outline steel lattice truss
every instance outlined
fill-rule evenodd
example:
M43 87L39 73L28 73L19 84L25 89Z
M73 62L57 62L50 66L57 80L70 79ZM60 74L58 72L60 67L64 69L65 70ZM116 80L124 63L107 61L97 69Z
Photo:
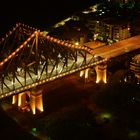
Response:
M46 32L35 31L31 34L32 30L28 32L28 29L27 32L22 34L23 38L21 40L15 41L17 46L12 45L7 49L11 52L7 53L7 51L2 49L5 53L5 55L1 57L0 66L0 98L1 98L24 91L45 83L70 74L84 69L93 66L98 64L96 63L100 63L104 60L97 62L95 62L93 52L94 51L86 47L78 45L78 46L57 39L49 36L44 33ZM7 41L2 41L6 43L4 44L9 44L9 39L7 43ZM13 34L16 35L16 32Z
M38 29L36 29L31 27L20 23L17 23L15 27L12 27L14 28L10 31L8 32L10 33L6 34L5 38L2 38L0 42L0 61L2 61L4 59L14 51L25 41L26 41L29 36L36 30Z

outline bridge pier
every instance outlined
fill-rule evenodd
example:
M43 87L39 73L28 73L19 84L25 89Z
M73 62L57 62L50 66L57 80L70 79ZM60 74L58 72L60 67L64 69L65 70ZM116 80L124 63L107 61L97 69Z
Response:
M40 112L43 112L43 105L42 92L33 92L27 91L25 92L20 93L17 95L13 95L12 100L12 104L18 106L18 109L24 111L22 110L28 109L28 111L30 111L34 114L36 114L37 110Z
M101 83L99 82L107 83L107 64L99 64L101 65L97 65L95 68L96 74L96 83Z
M13 95L12 98L12 104L16 104L18 101L18 95Z
M80 72L80 77L84 77L85 82L87 82L89 77L89 68L86 69L81 71Z
M35 93L37 92L31 92L30 103L31 109L33 114L37 114L36 113L37 110L41 112L43 112L43 106L42 93L40 92Z
M30 92L26 92L28 91L20 93L17 95L13 95L12 100L12 104L15 104L19 107L25 106L26 105L28 101L27 100L27 95L30 99Z

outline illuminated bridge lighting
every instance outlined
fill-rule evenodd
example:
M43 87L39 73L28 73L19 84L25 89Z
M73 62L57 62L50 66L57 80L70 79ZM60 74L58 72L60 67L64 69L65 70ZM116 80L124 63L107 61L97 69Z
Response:
M103 52L100 56L101 56L101 60L96 60L95 62L94 54L98 54L94 50L82 45L75 45L71 43L66 42L53 37L51 37L46 34L44 36L43 32L22 24L17 24L13 31L9 32L7 40L5 39L3 40L7 41L15 35L10 35L15 32L18 34L19 26L26 27L27 35L21 34L25 39L13 52L11 51L9 55L7 52L7 57L4 57L3 61L0 62L0 72L2 73L1 78L3 88L1 90L0 98L3 98L7 96L18 94L26 90L31 89L40 85L71 74L76 72L80 72L81 77L84 70L85 78L88 78L88 74L89 68L94 67L98 70L96 70L97 75L96 80L97 83L101 81L105 83L107 82L106 69L106 62L109 60L108 57L102 57L107 52ZM8 81L7 75L9 75L11 79L15 79L14 84L13 85L9 79ZM9 67L13 70L11 75L11 71L8 69L5 70L5 67ZM17 44L19 43L17 39ZM60 55L60 57L57 56Z
M44 80L39 81L30 85L25 86L20 88L21 89L14 90L14 93L13 91L5 94L6 97L7 96L14 94L23 92L23 91L37 86L43 84L47 82L53 81L54 80L65 76L76 72L81 71L89 67L96 65L94 62L93 64L89 64L85 66L81 67L79 67L76 69L71 70L58 75L50 78L48 78ZM4 96L4 95L0 95L0 98L3 98ZM86 77L87 79L87 76Z

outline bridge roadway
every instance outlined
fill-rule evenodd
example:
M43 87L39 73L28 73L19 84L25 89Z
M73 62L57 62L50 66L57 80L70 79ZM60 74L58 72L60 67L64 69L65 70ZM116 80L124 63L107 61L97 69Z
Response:
M69 61L68 66L63 69L63 63L59 63L59 65L54 69L52 74L51 74L51 78L49 75L51 72L53 66L49 65L48 68L48 73L44 72L43 73L40 78L41 69L39 72L38 70L38 75L36 75L33 73L31 74L32 78L28 75L27 76L28 78L26 80L26 85L24 85L25 81L24 77L20 76L22 75L17 76L17 78L14 83L12 81L6 80L5 79L6 86L3 87L3 92L1 88L0 91L0 98L5 98L3 97L11 96L13 94L19 93L32 88L36 87L37 85L41 85L47 82L53 81L54 80L71 74L82 70L96 65L105 61L106 60L98 60L100 61L93 60L93 55L89 55L88 53L87 57L85 66L84 64L83 66L83 61L84 61L83 57L78 56L77 61L74 67L73 66L74 62L73 61ZM23 86L21 86L21 85L17 79L19 79ZM39 79L41 80L38 80Z
M114 43L111 45L103 46L95 47L95 48L91 45L89 43L88 47L95 49L94 50L95 55L98 56L99 56L106 59L114 58L114 57L127 53L140 48L140 35L136 36L120 41L115 43Z
M27 75L26 82L27 86L28 84L32 84L32 81L37 81L37 79L40 79L40 75L41 71L42 70L38 71L38 75L36 75L33 73L31 74L32 78L32 80L29 75ZM6 85L11 89L13 88L13 83L16 88L20 88L21 86L20 84L16 79L14 83L9 81L8 79L6 80L5 81ZM56 76L56 73L61 74L63 70L64 73L63 67L63 63L59 63L59 64L56 69L56 66L55 69L52 74L51 76L54 77L52 76ZM77 62L77 67L80 67L81 63L82 65L83 59L82 57L78 57ZM21 74L19 74L18 78L23 85L24 85L24 81L25 81L24 77L21 76ZM70 68L73 64L72 60L71 62L69 61L68 65L65 69L65 70ZM47 72L48 76L50 72L51 74L51 71L53 67L54 66L49 65L48 68L48 74ZM45 70L41 76L43 77L46 77L46 73ZM87 59L88 62L91 58L91 56L88 56ZM6 87L2 90L6 92L8 91Z

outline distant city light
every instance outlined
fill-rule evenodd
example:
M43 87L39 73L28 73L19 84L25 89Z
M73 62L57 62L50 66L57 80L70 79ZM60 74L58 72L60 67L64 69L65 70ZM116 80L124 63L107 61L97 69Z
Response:
M87 14L92 13L97 11L97 6L99 5L96 5L92 6L88 9L90 10L86 10L81 13Z
M61 21L54 25L54 29L55 28L65 25L66 22L72 19L73 18L69 17Z
M82 13L86 14L90 13L90 11L83 11Z

